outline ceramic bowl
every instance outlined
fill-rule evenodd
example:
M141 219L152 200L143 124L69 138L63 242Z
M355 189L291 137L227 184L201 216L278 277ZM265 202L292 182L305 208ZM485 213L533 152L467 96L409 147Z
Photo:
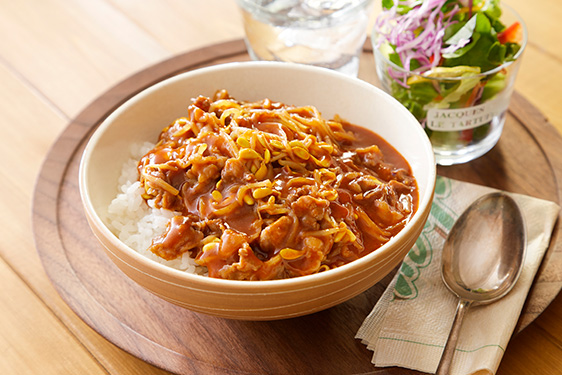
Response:
M82 201L90 227L110 258L124 274L149 291L172 303L194 311L226 318L246 320L270 320L294 317L316 312L346 301L370 288L396 267L414 244L423 228L431 208L436 175L436 167L431 144L417 120L393 98L379 89L363 81L327 69L288 63L262 62L245 62L224 64L180 74L147 88L120 106L102 123L89 140L81 160L79 182ZM156 262L140 254L124 244L109 230L103 219L110 203L117 193L117 181L123 164L129 156L129 145L148 140L155 141L162 128L180 116L184 116L191 99L199 95L212 96L215 91L224 88L236 99L253 101L266 98L288 104L316 106L325 118L332 118L336 113L351 123L366 127L379 134L398 150L410 164L419 188L419 207L412 219L401 232L382 247L364 257L338 268L312 275L289 279L266 281L238 281L218 279L183 272Z

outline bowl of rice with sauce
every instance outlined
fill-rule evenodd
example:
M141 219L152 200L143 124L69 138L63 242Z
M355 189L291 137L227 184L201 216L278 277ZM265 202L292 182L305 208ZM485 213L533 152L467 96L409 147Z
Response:
M228 63L180 74L145 89L115 110L93 133L82 156L79 181L81 198L89 224L106 253L122 272L145 289L174 304L201 313L239 320L271 320L302 316L332 307L367 290L398 266L420 235L430 211L435 184L436 168L431 144L416 119L392 97L364 81L322 68L275 62Z

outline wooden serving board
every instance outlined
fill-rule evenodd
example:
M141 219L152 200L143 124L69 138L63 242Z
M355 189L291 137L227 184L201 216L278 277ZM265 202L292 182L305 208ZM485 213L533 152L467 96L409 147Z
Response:
M78 186L78 170L82 151L93 130L121 103L148 86L179 73L218 63L249 60L243 41L236 40L179 55L136 74L110 89L91 104L71 122L49 152L38 179L34 196L33 225L38 252L48 275L64 300L90 326L117 346L154 365L179 374L365 374L413 374L417 372L394 368L376 369L370 362L372 353L353 336L384 290L393 275L389 276L361 295L330 309L304 317L270 322L231 321L199 314L177 307L154 296L130 281L107 258L88 227L81 205ZM496 147L483 157L464 165L437 168L440 175L546 199L560 203L562 199L562 137L531 104L516 93L512 100L503 135ZM520 331L536 318L558 294L562 286L562 240L559 220L550 246L528 298L516 330ZM361 63L360 78L377 84L372 54L366 43Z

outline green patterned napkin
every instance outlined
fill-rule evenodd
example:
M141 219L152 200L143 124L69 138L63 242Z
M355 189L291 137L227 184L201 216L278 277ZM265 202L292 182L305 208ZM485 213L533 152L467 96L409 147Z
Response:
M457 299L443 284L440 272L441 250L448 232L457 218L472 202L482 195L495 191L491 188L438 177L433 205L430 216L417 242L405 258L399 271L359 330L356 336L374 352L372 361L377 367L396 366L434 373L438 364L456 311ZM555 203L517 194L510 194L518 203L525 219L527 230L527 251L523 271L516 285L507 296L492 304L472 307L465 316L450 375L483 374L493 374L497 369L518 319L529 289L546 250L560 209Z

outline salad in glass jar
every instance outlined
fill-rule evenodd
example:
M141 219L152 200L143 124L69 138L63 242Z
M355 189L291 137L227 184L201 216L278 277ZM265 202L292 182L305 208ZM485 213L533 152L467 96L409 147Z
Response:
M505 23L503 16L509 8L499 4L499 0L382 0L383 11L376 20L372 38L378 74L384 89L401 102L415 116L425 129L433 145L438 163L445 165L468 161L483 154L493 147L500 137L518 66L517 62L523 51L526 41L526 30L522 21L515 13L510 23Z

